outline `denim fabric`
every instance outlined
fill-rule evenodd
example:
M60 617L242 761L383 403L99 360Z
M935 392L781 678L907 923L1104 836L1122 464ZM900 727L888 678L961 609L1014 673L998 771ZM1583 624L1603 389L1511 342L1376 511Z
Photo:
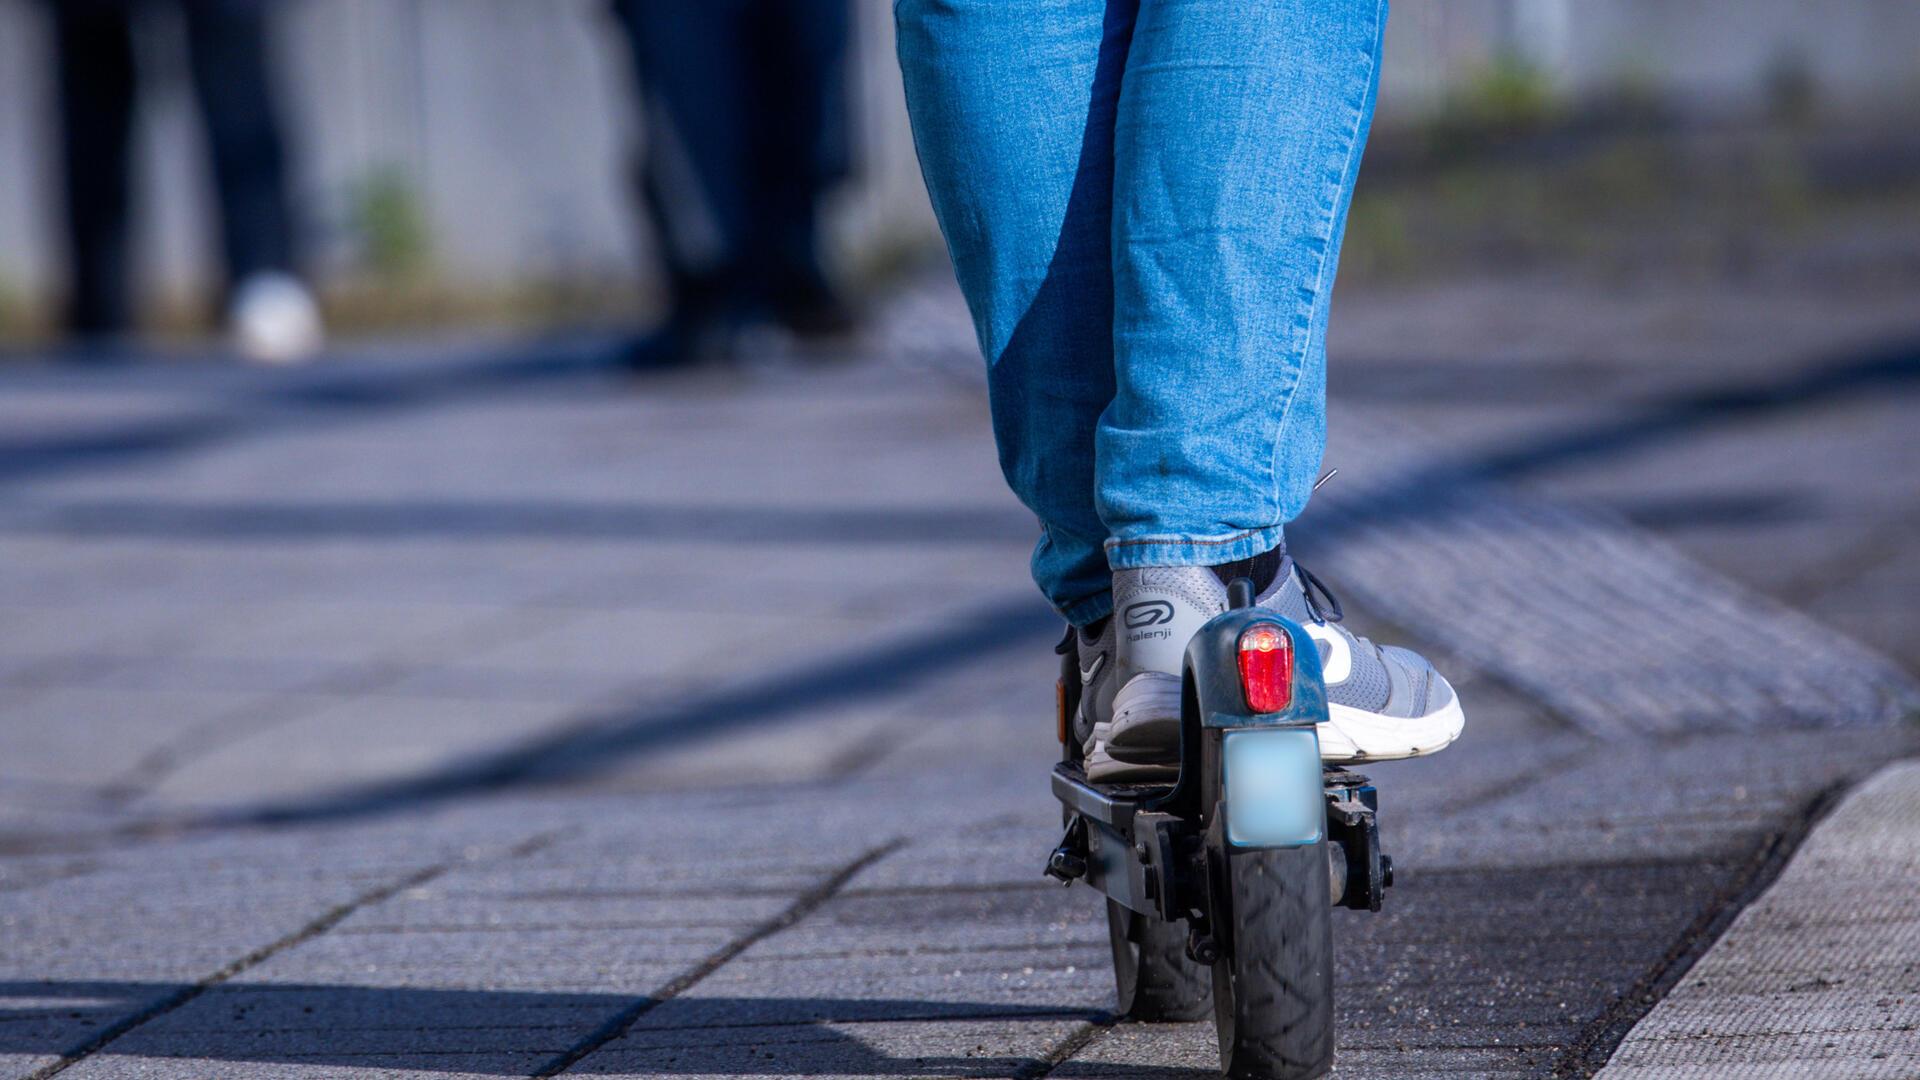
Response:
M1109 611L1109 568L1220 564L1271 550L1308 499L1325 443L1325 330L1342 231L1374 105L1386 0L898 0L895 10L907 100L922 170L988 365L991 406L1001 465L1013 490L1043 523L1032 570L1045 595L1072 621L1084 625Z

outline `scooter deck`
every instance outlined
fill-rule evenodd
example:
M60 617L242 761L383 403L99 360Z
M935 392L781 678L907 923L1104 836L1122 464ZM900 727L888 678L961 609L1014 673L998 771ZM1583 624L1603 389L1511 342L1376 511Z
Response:
M1173 789L1171 784L1093 784L1079 764L1062 762L1055 765L1051 779L1053 795L1064 805L1083 816L1112 828L1131 839L1134 815L1143 807L1169 794Z
M1178 880L1185 872L1183 854L1192 848L1193 822L1156 809L1174 789L1172 785L1114 785L1090 783L1080 765L1063 762L1052 773L1052 790L1069 812L1068 833L1049 860L1047 873L1065 883L1079 878L1130 910L1163 918L1179 917Z

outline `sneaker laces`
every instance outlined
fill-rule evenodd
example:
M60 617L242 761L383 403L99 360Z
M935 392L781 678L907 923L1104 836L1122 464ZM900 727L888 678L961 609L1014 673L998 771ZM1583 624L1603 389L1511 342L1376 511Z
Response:
M1310 616L1315 623L1323 626L1343 621L1344 612L1338 599L1324 582L1288 556L1288 561L1291 565L1287 571L1295 574L1300 583L1302 598ZM1338 632L1348 639L1354 649L1369 651L1381 664L1386 662L1382 648L1367 638L1342 627Z
M1293 561L1292 569L1297 575L1301 583L1303 597L1309 612L1316 623L1323 625L1342 621L1344 617L1342 605L1324 582L1297 562Z
M1287 560L1300 580L1304 601L1311 616L1316 623L1322 625L1343 620L1344 612L1340 602L1322 580L1288 556ZM1330 468L1315 481L1310 493L1316 492L1338 474L1339 468Z

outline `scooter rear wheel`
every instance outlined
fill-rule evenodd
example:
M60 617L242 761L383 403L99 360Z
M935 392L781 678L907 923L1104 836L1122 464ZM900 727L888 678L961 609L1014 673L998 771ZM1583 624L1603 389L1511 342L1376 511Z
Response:
M1215 878L1214 927L1227 932L1220 958L1213 966L1213 994L1224 1074L1237 1080L1303 1080L1327 1074L1333 1060L1332 949L1327 851L1323 839L1309 846L1250 850L1214 848Z
M1107 912L1117 991L1117 1012L1126 1019L1151 1022L1199 1020L1212 1010L1211 981L1208 969L1191 961L1186 954L1185 924L1144 916L1108 899Z

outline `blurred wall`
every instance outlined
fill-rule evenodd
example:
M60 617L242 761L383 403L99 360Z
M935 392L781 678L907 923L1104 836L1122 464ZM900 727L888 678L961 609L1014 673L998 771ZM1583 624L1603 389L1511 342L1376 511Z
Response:
M417 255L441 282L482 287L523 280L630 278L642 269L645 243L621 182L628 149L635 139L625 60L600 0L284 0L278 45L302 203L317 269L334 281L364 270L369 260ZM1688 115L1760 111L1785 76L1800 80L1829 111L1909 104L1920 92L1920 5L1876 0L1457 0L1403 3L1392 22L1380 123L1413 123L1500 56L1517 56L1541 70L1554 93L1574 102L1628 88ZM54 279L56 201L51 160L51 95L47 35L39 0L0 0L0 302L38 304ZM142 132L141 245L148 278L185 297L206 286L211 248L204 166L175 29L161 20L143 40L151 78ZM883 0L856 0L861 173L836 210L833 237L843 255L926 241L931 235L891 56L890 8Z
M1381 99L1382 122L1414 117L1498 54L1515 55L1545 71L1555 92L1573 101L1627 91L1649 95L1683 116L1706 118L1764 111L1783 77L1804 78L1820 103L1834 114L1910 109L1920 91L1920 5L1898 0L1400 0L1392 15Z

